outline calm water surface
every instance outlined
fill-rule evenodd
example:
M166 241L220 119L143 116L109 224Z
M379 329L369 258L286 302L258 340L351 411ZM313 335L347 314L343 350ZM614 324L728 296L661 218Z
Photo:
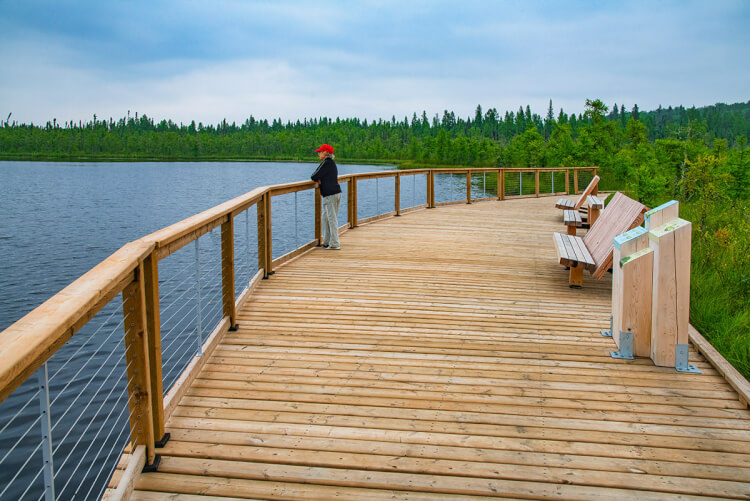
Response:
M213 162L185 163L157 162L125 163L0 162L0 330L5 328L100 262L124 244L261 186L308 179L317 163L255 163ZM385 170L393 167L342 164L338 166L341 174ZM300 199L299 219L312 222L312 217Z
M214 162L188 163L86 163L0 162L0 330L4 329L129 242L261 186L308 179L318 163L244 163ZM128 437L128 415L121 302L117 297L48 361L49 395L57 499L97 499ZM160 262L160 293L165 390L170 386L221 317L219 229L201 237L199 249L190 245ZM43 492L43 482L38 380L35 374L0 406L0 499L38 499ZM272 202L274 259L313 239L314 225L313 191L275 197ZM254 208L235 219L235 257L239 292L258 267ZM360 184L360 218L393 210L393 182L369 180ZM411 192L402 187L402 206L409 206L414 198L425 199L423 183L413 183ZM393 167L358 165L339 165L340 174L385 170ZM345 223L346 199L341 206L339 224Z

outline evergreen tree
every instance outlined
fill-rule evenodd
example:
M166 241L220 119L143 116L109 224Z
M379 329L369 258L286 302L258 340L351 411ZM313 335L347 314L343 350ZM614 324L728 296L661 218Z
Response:
M483 124L483 118L482 109L481 105L477 105L477 107L475 111L475 115L473 123L476 127L482 128Z
M547 113L544 124L544 134L545 140L549 140L551 131L554 121L554 115L553 111L552 100L550 99Z
M516 115L515 129L514 134L518 134L522 133L526 130L527 126L525 115L522 105L518 111Z

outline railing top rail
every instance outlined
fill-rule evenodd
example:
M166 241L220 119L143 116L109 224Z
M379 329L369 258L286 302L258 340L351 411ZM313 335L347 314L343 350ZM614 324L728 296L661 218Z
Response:
M0 402L6 398L98 311L134 279L134 271L140 262L154 250L154 243L141 240L125 245L99 264L2 332L0 336Z
M165 247L185 236L226 217L231 214L239 213L253 205L268 191L269 187L259 187L249 192L195 215L150 234L139 239L155 243L157 249Z
M0 402L10 394L80 328L127 285L133 281L135 268L155 250L159 259L171 253L232 217L246 210L268 193L272 196L315 188L315 184L311 180L260 187L249 192L129 243L31 312L0 333ZM563 167L514 169L494 168L447 168L398 170L342 175L338 180L343 181L414 175L434 172L447 173L488 172L530 170L590 170L598 167Z

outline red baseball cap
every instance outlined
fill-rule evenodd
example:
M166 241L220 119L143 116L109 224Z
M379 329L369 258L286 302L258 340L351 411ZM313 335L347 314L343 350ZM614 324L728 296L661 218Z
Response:
M319 152L324 151L329 153L332 154L334 153L334 148L331 146L327 144L323 144L316 150L315 151L315 152Z

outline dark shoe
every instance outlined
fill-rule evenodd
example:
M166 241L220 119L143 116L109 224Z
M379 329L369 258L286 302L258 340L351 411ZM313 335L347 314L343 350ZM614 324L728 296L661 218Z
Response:
M322 247L327 249L329 246L328 244L322 244Z

